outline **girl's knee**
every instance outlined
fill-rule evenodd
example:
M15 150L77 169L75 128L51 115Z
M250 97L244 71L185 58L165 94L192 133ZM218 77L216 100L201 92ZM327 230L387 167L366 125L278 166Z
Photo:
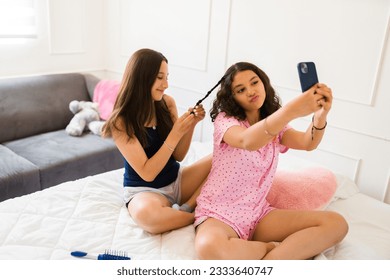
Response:
M199 259L207 260L214 259L219 259L218 254L219 251L218 248L219 239L210 234L207 235L200 235L202 236L197 235L195 241L195 250L197 255Z
M157 234L161 233L159 228L158 225L158 219L156 216L156 208L146 203L147 204L141 205L137 205L137 207L132 208L129 212L134 221L143 229L148 232L153 234Z
M347 222L343 216L338 213L330 211L328 213L327 211L327 216L326 221L330 228L330 232L332 232L334 236L335 240L336 243L340 242L346 235L348 233L349 227Z

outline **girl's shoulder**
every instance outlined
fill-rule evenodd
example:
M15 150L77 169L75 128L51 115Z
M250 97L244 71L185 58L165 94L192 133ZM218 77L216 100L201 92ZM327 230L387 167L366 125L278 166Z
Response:
M215 121L222 121L229 118L231 117L227 116L225 112L219 112L215 119Z
M172 96L165 94L163 95L163 99L168 107L169 108L173 106L177 106L176 105L174 98Z
M175 101L173 97L166 94L164 94L163 97L162 102L164 102L174 121L177 117L178 113L177 108Z
M231 123L239 125L243 124L242 123L242 121L238 120L236 117L227 115L225 112L220 112L217 116L215 120L216 123Z

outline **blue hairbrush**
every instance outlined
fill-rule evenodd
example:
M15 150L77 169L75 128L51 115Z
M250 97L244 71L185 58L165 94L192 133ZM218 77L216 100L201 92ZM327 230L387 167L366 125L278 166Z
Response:
M91 259L98 260L130 260L131 258L127 256L127 253L122 251L108 250L104 250L106 251L102 254L96 255L92 255L85 252L79 251L75 251L71 252L71 255L75 257Z

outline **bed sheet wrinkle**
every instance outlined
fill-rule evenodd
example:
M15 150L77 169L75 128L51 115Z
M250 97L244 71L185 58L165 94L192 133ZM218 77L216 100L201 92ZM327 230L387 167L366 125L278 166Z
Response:
M43 247L52 248L57 242L66 223L66 220L60 218L60 219L38 215L22 214L18 224L14 229L11 236L7 241L7 244L27 244L25 245L33 244L38 247Z
M21 214L27 206L29 201L34 197L34 193L27 196L23 196L17 199L13 198L14 199L9 199L1 203L0 204L0 219L2 222L2 227L3 229L0 235L2 246L5 244L7 239L12 232L14 227L18 224ZM18 202L21 201L21 203Z
M2 226L1 224L2 231L0 232L1 246L5 246L7 245L7 241L10 237L19 220L20 216L19 212L16 214L6 213L4 214L0 214L0 219L2 222Z
M65 232L80 202L80 198L85 190L85 185L81 182L88 182L91 177L87 177L83 180L76 180L72 182L65 182L57 186L58 190L51 188L48 189L47 196L51 199L57 200L55 204L50 204L55 208L59 208L60 212L61 210L68 215L64 226L60 233L60 234L55 245L53 245L52 250L50 255L50 259L52 259L55 251L58 248L65 248L59 244L61 244Z
M119 250L115 248L123 248L121 247L117 247L116 243L115 245L115 241L117 238L121 233L120 225L120 221L123 216L123 210L125 206L123 199L123 187L120 187L121 192L120 190L119 192L119 188L116 188L114 193L113 191L113 195L115 195L117 207L118 208L116 211L117 215L115 221L115 227L113 227L113 230L111 242L111 246L106 248L106 249ZM128 218L129 214L128 211L126 211L126 215ZM122 249L121 249L120 251L126 251Z
M112 234L113 230L112 227L102 223L97 223L78 220L70 220L58 245L57 248L67 250L68 254L72 251L85 251L91 253L100 253L110 248L112 241Z
M73 186L65 183L57 186L59 187L55 190L49 189L45 192L39 196L35 196L29 203L24 210L25 213L49 216L66 219L70 218L73 214L79 200L80 196L79 188L76 188Z
M179 231L172 231L162 235L162 241L161 243L162 247L161 252L164 259L186 259L190 260L193 259L197 259L194 248L195 230L193 225L190 225L183 228Z
M115 191L115 188L110 188L109 183L105 182L101 180L97 179L98 180L90 180L85 183L83 193L81 194L79 202L74 214L74 218L84 219L90 221L105 223L116 223L119 217L112 215L108 215L108 213L113 213L120 214L118 213L123 204L123 198L122 194Z
M157 234L158 235L151 234L146 232L136 225L134 224L130 224L126 225L122 223L118 223L118 228L116 232L115 241L113 244L114 248L128 252L129 256L133 259L160 259L161 251L161 235Z
M328 210L336 211L345 217L349 226L349 232L333 255L334 256L324 256L334 259L367 259L374 260L385 259L390 260L390 205L378 201L361 193L358 193L346 199L341 199L336 201L329 206Z
M0 260L49 260L51 255L52 249L53 248L41 248L36 246L30 245L10 245L8 246L4 246L0 247Z
M11 246L17 245L34 246L37 248L44 248L46 253L48 248L51 248L56 241L58 234L55 234L63 228L64 219L55 217L55 215L49 211L47 215L40 211L36 211L34 204L37 197L36 195L22 197L24 208L15 208L18 213L18 217L11 229L9 229L7 237L4 239L3 246ZM11 206L16 200L11 199L7 201L6 205ZM25 258L25 254L21 254L20 258ZM46 258L48 257L45 253ZM50 214L53 214L51 217Z
M72 183L83 187L71 218L69 220L56 248L61 249L60 253L62 253L69 258L69 252L77 250L86 251L92 253L100 253L109 248L112 242L113 231L112 227L106 226L115 223L116 217L111 213L116 213L114 209L120 209L122 203L119 199L119 206L116 206L118 199L111 201L114 197L105 184L101 182L100 176L91 176Z

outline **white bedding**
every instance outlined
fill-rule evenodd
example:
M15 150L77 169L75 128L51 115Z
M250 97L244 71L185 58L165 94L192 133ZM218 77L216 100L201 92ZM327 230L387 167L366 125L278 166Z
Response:
M152 235L141 230L133 221L129 215L122 199L122 179L123 169L109 172L66 183L35 193L0 203L0 259L14 260L19 259L76 259L69 254L76 250L97 254L107 249L126 251L132 259L196 259L193 245L194 237L194 229L192 225L160 235ZM339 186L333 201L328 208L341 213L347 219L350 228L347 237L338 245L318 255L315 259L390 259L390 205L384 204L361 193L352 181L341 175L337 175ZM185 163L191 162L211 151L210 144L193 143ZM280 168L294 168L308 164L292 159L281 159Z

